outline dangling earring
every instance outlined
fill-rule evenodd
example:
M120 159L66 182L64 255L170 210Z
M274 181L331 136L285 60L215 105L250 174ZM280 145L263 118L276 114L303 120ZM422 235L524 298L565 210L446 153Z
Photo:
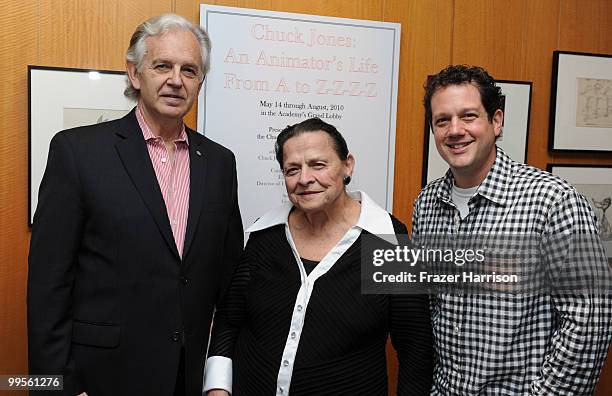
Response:
M343 183L345 186L349 184L351 181L351 176L347 175L346 174L343 178Z

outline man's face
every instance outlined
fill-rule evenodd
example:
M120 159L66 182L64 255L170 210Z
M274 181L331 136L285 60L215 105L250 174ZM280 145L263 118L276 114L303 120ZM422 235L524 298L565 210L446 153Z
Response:
M189 30L176 29L159 36L150 37L145 40L147 50L141 68L137 71L135 65L128 63L127 67L130 79L134 88L140 91L138 103L146 118L152 121L162 122L181 120L190 109L196 98L202 83L202 61L200 47L194 35Z
M480 93L477 87L472 84L466 83L458 85L451 85L440 89L433 94L431 101L433 134L438 151L445 161L449 164L457 185L464 188L478 186L486 176L494 162L496 156L495 139L500 134L503 117L501 110L496 111L491 122L488 119L487 113L482 103Z

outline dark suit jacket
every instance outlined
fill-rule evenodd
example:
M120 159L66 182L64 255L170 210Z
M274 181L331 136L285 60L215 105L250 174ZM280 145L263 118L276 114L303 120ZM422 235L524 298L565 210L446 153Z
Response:
M137 395L171 395L174 389L181 347L185 348L187 395L201 395L203 370L214 306L221 296L243 248L243 230L238 206L235 160L231 152L188 128L190 168L190 198L183 259L179 258L162 196L134 110L120 120L62 131L51 142L47 166L40 189L39 201L33 224L29 258L28 311L29 364L31 374L64 374L66 395L87 390L89 396L130 394Z

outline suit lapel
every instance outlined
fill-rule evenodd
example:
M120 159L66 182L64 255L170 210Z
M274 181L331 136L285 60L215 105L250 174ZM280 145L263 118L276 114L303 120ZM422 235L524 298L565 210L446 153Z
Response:
M187 257L187 254L193 240L201 212L203 199L207 165L207 158L203 148L203 144L204 139L202 135L194 131L187 129L189 141L190 175L190 190L188 216L183 253L183 257Z
M169 247L179 259L179 254L174 239L168 217L166 208L156 175L151 162L147 147L135 115L135 110L133 110L119 121L119 130L115 133L121 138L116 145L116 149L125 168L145 204Z

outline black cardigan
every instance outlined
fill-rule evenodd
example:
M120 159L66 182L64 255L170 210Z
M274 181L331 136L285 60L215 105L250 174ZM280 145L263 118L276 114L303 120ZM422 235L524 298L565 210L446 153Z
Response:
M428 297L424 295L362 295L360 289L360 248L362 236L368 232L362 231L361 235L328 272L317 280L308 305L289 390L290 395L387 395L387 376L385 346L389 332L399 359L398 395L428 395L431 387L433 368L432 337ZM216 313L209 355L230 357L233 362L233 396L275 395L277 377L297 294L301 284L299 269L281 224L251 234L242 260L234 275L230 288ZM396 234L406 234L406 226L391 216Z

